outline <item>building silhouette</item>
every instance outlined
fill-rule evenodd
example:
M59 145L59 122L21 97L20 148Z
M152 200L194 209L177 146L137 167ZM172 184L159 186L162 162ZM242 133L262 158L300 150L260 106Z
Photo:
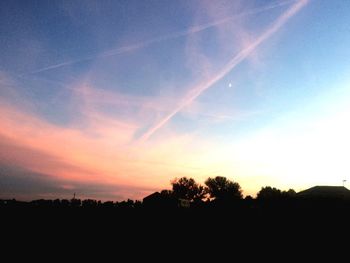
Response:
M345 199L349 199L350 201L350 190L343 186L315 186L308 189L298 192L297 195L298 197L313 198L328 198Z

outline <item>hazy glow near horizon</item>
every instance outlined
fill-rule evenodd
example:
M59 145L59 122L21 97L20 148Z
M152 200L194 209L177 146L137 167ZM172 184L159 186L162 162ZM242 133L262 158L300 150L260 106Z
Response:
M350 89L349 84L350 62L350 37L348 31L350 4L345 1L292 0L288 1L192 1L67 2L55 1L50 3L24 4L20 1L1 1L0 6L0 149L0 198L34 199L39 198L70 198L75 191L79 197L107 200L138 199L154 191L169 188L171 179L184 176L192 177L202 184L206 178L221 175L240 183L246 195L254 195L263 186L269 185L285 190L289 188L299 190L316 185L341 185L350 173L348 158L350 154Z

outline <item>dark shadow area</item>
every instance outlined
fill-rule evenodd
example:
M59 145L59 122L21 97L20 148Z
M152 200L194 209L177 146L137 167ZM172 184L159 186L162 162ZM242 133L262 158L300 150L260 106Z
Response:
M180 256L182 250L195 254L196 248L203 253L208 251L229 251L233 249L248 249L252 250L245 257L249 257L258 252L272 254L278 250L287 253L302 253L311 246L322 246L337 242L350 220L350 205L349 190L342 187L318 187L310 191L296 192L292 190L284 191L271 187L263 187L254 199L250 196L243 198L239 184L219 177L206 181L206 185L202 186L187 178L175 179L172 183L172 190L163 190L145 197L142 201L128 200L119 202L88 199L81 200L77 198L48 200L43 199L24 202L14 200L0 200L0 221L7 244L21 244L25 247L32 244L32 239L39 239L42 246L49 245L44 243L48 240L63 240L68 247L82 246L85 250L90 245L107 248L111 251L119 251L126 249L146 249L150 253L158 253L157 251L171 255ZM225 258L226 252L220 252L220 257ZM127 256L132 259L135 252Z

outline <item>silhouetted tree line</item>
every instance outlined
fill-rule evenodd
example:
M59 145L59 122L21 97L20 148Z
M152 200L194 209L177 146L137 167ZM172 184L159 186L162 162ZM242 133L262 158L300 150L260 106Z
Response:
M116 210L143 210L151 209L155 210L174 209L201 209L212 208L235 209L238 211L266 211L271 212L276 211L293 210L297 209L306 211L311 208L316 209L318 208L323 209L327 206L329 208L350 208L350 198L328 198L299 196L292 188L287 191L282 191L276 188L268 186L264 187L257 193L256 198L249 196L243 197L241 186L236 182L230 180L224 177L219 176L212 178L208 178L203 185L199 184L192 178L183 177L174 179L171 183L172 189L156 192L144 198L143 201L129 199L124 201L118 202L109 201L103 202L98 200L88 199L82 200L75 198L69 199L63 199L47 200L43 199L26 202L18 201L14 199L10 200L0 200L0 208L16 208L20 207L33 208L47 208L80 209L89 210L93 209Z
M6 207L13 208L17 207L34 208L69 208L90 209L101 208L106 209L123 208L127 209L142 208L142 202L138 200L133 200L129 199L125 201L117 202L109 201L103 202L99 200L89 199L82 200L74 198L69 200L67 199L58 199L52 200L42 199L34 200L29 202L21 201L14 199L0 200L0 207Z

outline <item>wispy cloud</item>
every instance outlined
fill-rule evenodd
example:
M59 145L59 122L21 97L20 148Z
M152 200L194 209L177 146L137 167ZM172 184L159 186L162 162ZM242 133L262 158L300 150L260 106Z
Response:
M297 0L289 0L276 3L263 7L254 9L231 16L217 20L212 22L194 26L182 31L175 32L154 38L147 40L143 42L133 44L102 52L102 53L84 57L84 58L75 59L56 64L34 70L28 74L34 74L75 64L96 59L119 55L137 50L151 45L160 42L174 39L197 33L217 26L223 24L228 23L234 20L247 16L255 15L261 13L280 7L288 5L295 2Z
M137 187L128 185L112 184L106 184L95 182L91 182L63 180L60 178L53 177L49 174L31 171L16 164L3 163L1 158L0 161L0 198L7 199L13 198L16 192L16 199L22 200L45 199L65 198L69 199L73 197L73 193L77 193L77 198L85 199L92 198L100 200L124 200L128 198L137 199L157 190L153 188ZM20 152L25 149L19 148ZM34 152L27 152L28 154L32 154ZM47 156L44 155L44 161Z
M154 187L158 189L168 187L171 178L181 175L198 174L202 171L201 164L192 161L196 154L189 153L186 147L192 140L191 134L180 135L173 132L167 134L166 138L153 143L151 148L149 145L129 144L139 126L131 120L118 119L118 116L111 117L102 112L90 107L82 108L84 112L83 119L77 118L67 127L51 123L30 110L19 109L16 105L11 105L5 101L0 100L0 119L1 123L0 132L0 168L4 164L21 168L34 174L41 174L41 176L49 176L48 180L59 182L63 184L74 184L79 190L83 184L105 185L110 184L111 188L107 190L112 194L112 186L116 186L115 192L115 199L122 193L123 198L141 198L150 192ZM88 91L84 96L80 93L74 93L74 96L81 96L81 100L92 98ZM94 92L94 88L86 89ZM82 121L85 125L79 125Z
M219 80L221 79L228 73L244 60L262 43L272 36L276 32L292 17L303 7L308 3L308 0L300 0L294 4L286 11L280 16L277 19L268 29L252 42L247 45L237 54L218 72L210 78L205 82L200 83L194 87L189 90L189 91L175 108L167 115L147 131L139 140L144 141L151 137L154 133L162 127L170 120L180 111L186 106L191 103L206 90L208 89Z

